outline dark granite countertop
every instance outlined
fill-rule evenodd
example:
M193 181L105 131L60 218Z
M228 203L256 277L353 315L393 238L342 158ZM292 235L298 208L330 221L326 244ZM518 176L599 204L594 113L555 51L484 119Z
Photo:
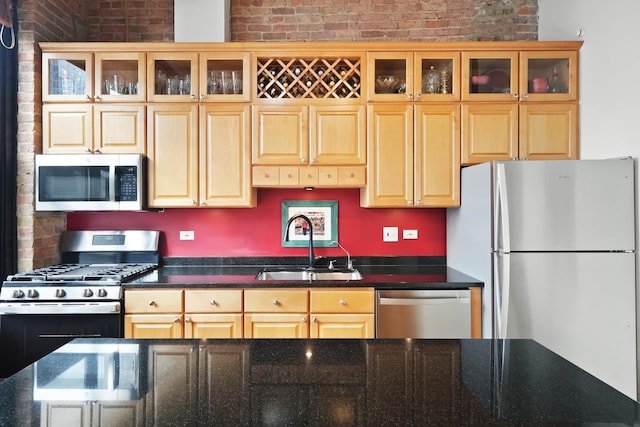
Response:
M306 259L302 258L228 259L188 258L165 260L164 266L123 285L127 288L154 287L264 287L340 287L344 286L404 289L460 289L483 286L482 282L461 272L442 264L440 257L367 257L354 260L354 265L364 277L360 280L342 281L296 281L258 280L254 277L264 267L288 267L297 268L303 266ZM347 262L343 259L338 259L336 266L343 266Z
M133 425L198 426L283 425L380 426L384 425L447 426L532 426L633 425L639 421L640 405L532 340L160 340L76 339L0 383L0 426L11 426L78 425Z

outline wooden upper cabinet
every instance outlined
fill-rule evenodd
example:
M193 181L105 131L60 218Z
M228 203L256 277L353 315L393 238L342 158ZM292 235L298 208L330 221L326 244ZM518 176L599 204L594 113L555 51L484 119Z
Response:
M94 54L95 60L95 90L94 99L98 102L144 102L146 99L147 72L146 74L146 54L143 52L97 52Z
M159 102L198 102L200 90L199 83L199 56L198 52L151 52L147 54L147 71L148 101Z
M198 205L199 196L198 189L199 182L198 155L198 105L180 103L168 104L149 104L147 118L148 126L147 154L148 160L148 201L150 207L194 207Z
M448 102L460 100L460 53L452 51L408 51L406 52L372 52L368 53L367 68L368 73L367 88L367 96L369 101L414 102L427 101Z
M519 93L518 51L474 51L470 52L462 52L462 101L491 101L495 102L518 101Z
M248 104L231 104L210 103L199 106L200 115L199 122L200 129L199 146L199 205L205 207L221 206L250 207L256 206L257 202L256 189L251 187L250 108Z
M462 103L462 153L461 160L462 164L473 164L496 160L510 160L518 158L519 137L518 130L518 113L519 109L517 103Z
M520 75L519 88L521 101L533 101L556 102L576 101L578 97L578 51L522 51L520 55Z
M200 54L199 63L199 88L198 97L200 101L211 102L247 102L251 100L250 88L251 88L250 54L246 52L206 52Z
M309 156L308 107L296 105L271 105L269 106L252 106L252 164L257 165L304 165L309 163Z
M562 103L540 104L531 102L522 104L520 108L519 130L520 134L519 157L523 159L534 160L562 160L579 158L578 145L578 103Z
M309 108L310 129L309 164L314 165L366 165L366 110L364 105L343 105L321 106L314 105Z
M93 69L94 65L93 54L88 52L44 52L42 55L42 80L43 102L93 102L94 90L94 80Z

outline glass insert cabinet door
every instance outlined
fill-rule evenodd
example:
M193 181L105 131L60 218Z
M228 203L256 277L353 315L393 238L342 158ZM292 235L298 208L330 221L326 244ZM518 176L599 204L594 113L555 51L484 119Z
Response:
M462 52L462 99L480 101L517 101L519 97L518 88L518 52L497 52Z
M93 62L91 53L43 53L43 101L51 101L93 102Z
M460 73L460 54L456 52L374 52L368 54L367 69L369 74L367 94L369 99L377 101L410 101L414 102L425 101L455 101L460 99L459 77Z
M146 55L143 53L131 52L123 52L119 53L95 53L96 72L95 83L96 101L119 101L135 102L145 101L146 97Z
M233 101L245 102L250 100L250 55L247 53L212 53L200 53L199 92L198 96L201 101L222 101L226 102Z
M520 92L522 100L543 101L572 101L577 100L578 83L577 76L577 65L578 53L574 51L570 52L561 51L555 52L542 52L520 52Z
M197 101L197 95L199 91L197 75L198 69L198 53L169 53L149 53L147 56L148 80L148 100L153 101L186 102L193 101Z

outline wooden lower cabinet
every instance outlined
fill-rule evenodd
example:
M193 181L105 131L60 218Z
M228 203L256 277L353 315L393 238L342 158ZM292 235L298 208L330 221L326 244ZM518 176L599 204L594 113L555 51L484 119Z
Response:
M310 338L375 338L374 290L369 288L348 290L342 289L310 289Z
M245 314L245 319L244 330L245 338L309 338L309 331L307 317L307 313L252 313L250 314Z
M243 338L242 289L227 290L213 289L127 289L125 293L125 338Z

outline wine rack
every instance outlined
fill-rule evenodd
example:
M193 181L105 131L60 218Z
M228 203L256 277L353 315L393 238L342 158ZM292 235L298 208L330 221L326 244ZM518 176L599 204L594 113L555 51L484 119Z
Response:
M351 58L337 57L325 58L257 58L257 82L258 98L265 99L283 99L298 98L307 99L311 98L320 99L351 98L356 99L361 97L361 59L357 57Z

